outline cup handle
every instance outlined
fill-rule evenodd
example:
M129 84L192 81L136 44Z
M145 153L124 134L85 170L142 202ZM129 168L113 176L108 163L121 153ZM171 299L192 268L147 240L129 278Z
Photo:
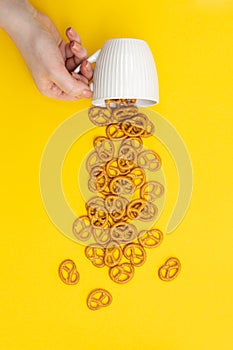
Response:
M91 63L97 62L96 61L101 51L101 49L100 49L93 54L87 58L87 61ZM81 64L77 66L74 71L75 73L79 73L80 71Z

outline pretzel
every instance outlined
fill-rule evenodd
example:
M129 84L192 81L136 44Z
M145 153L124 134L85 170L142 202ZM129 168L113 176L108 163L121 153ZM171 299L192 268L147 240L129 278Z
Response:
M181 269L181 264L178 258L172 257L165 262L165 264L160 267L158 271L159 278L164 281L170 281L176 278L179 273Z
M115 123L107 126L106 130L106 134L109 139L114 140L121 140L126 138L127 136L122 129L120 124Z
M146 122L142 117L141 119L141 114L137 114L137 115L133 117L122 122L121 127L122 130L126 136L131 137L135 137L140 136L144 133L146 126Z
M156 181L151 181L147 182L141 187L140 192L140 196L150 202L154 201L155 199L159 198L163 195L164 191L164 186L160 183Z
M123 106L127 107L128 106L134 105L136 103L136 99L108 99L104 101L108 109L112 111L113 110L119 108Z
M66 284L70 285L74 285L78 283L80 278L80 276L78 272L75 264L72 260L68 259L66 259L59 265L58 272L60 279Z
M116 177L112 179L109 186L111 193L118 195L119 195L126 194L124 195L132 194L134 191L135 187L132 180L124 176L116 176Z
M148 137L154 134L154 125L147 117L146 124L146 128L145 128L143 133L142 136L143 137Z
M110 229L107 227L108 228L94 227L93 225L92 230L92 234L96 243L103 247L107 245L111 239L110 233Z
M127 263L122 263L122 264L114 266L113 267L109 269L109 275L112 280L117 283L122 284L129 282L133 277L134 275L134 268L131 264Z
M88 112L89 119L90 119L92 123L98 126L102 126L107 125L112 122L112 118L111 111L110 112L107 108L99 107L93 106L95 107L91 107Z
M118 152L118 165L121 170L129 170L133 168L137 162L137 154L136 150L132 147L128 145L125 145L121 146Z
M158 210L157 206L152 203L153 202L147 202L146 200L146 203L140 214L139 219L139 220L144 221L149 221L153 219L155 219L156 215L158 214Z
M94 152L91 152L87 159L86 164L86 168L88 172L88 174L89 172L90 174L94 167L102 168L100 167L103 165L103 161L100 158L97 152L96 151L92 151Z
M105 166L107 176L110 178L113 178L120 175L125 175L129 173L130 171L130 169L125 169L119 168L118 164L118 160L117 158L113 158L113 159L106 163L106 168Z
M88 241L92 235L90 221L88 216L81 216L74 221L73 226L73 233L78 240L83 241Z
M104 260L105 250L101 245L94 244L90 244L92 245L86 246L85 250L85 254L87 258L91 261L93 265L99 268L105 266Z
M105 137L96 137L94 140L94 146L97 153L99 157L102 161L106 162L113 158L114 152L114 146L112 141Z
M142 140L140 136L137 137L135 136L131 137L129 137L123 140L122 140L121 144L121 148L123 145L126 145L131 146L136 152L137 150L137 154L142 148Z
M112 296L107 290L100 288L102 289L96 289L94 290L90 293L89 294L87 298L87 305L89 309L94 310L92 311L98 310L111 304L112 300Z
M126 211L128 218L133 220L139 218L140 218L140 216L147 203L147 201L141 198L140 199L136 199L131 201L128 205Z
M111 229L110 230L110 234L113 240L117 241L119 244L132 242L137 236L137 231L136 227L132 224L122 221L121 221L112 225Z
M126 212L126 208L128 203L128 200L125 198L121 196L114 195L110 195L105 198L105 206L110 216L113 220L113 221L117 221L121 220L124 216Z
M117 242L113 241L111 241L106 247L104 259L105 265L109 267L112 267L118 264L120 261L122 257L122 250L120 246Z
M138 108L134 106L129 106L131 107L126 107L115 109L112 113L112 117L118 122L124 121L125 119L130 118L138 113Z
M128 244L124 247L123 252L124 256L128 259L133 266L137 266L137 267L141 266L145 263L146 259L146 253L144 249L140 244L135 243L132 243Z
M158 246L162 243L163 238L163 234L160 230L156 229L152 229L147 231L142 231L139 233L138 240L141 245L146 248L154 248Z
M104 191L108 184L108 177L105 171L106 170L102 170L97 176L90 177L90 178L88 181L88 188L93 192L100 192Z
M127 174L127 177L131 179L135 187L135 191L136 190L140 188L144 185L146 180L146 176L144 170L140 167L136 167L132 169L131 170L129 174ZM141 194L139 195L142 197L144 197Z
M161 165L161 159L157 153L151 150L144 150L146 151L142 151L138 156L138 164L139 166L149 170L152 171L156 171L160 169Z
M107 226L108 222L108 214L107 210L103 207L104 208L93 207L95 206L91 206L87 208L87 213L90 220L91 225L95 227L99 227L104 228Z

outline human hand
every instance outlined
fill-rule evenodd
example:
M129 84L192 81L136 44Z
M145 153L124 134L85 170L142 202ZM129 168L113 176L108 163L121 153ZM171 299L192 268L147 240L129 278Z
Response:
M86 49L81 44L80 36L75 32L73 28L67 28L66 35L69 41L68 44L63 40L55 26L47 16L39 12L26 3L17 11L16 18L10 19L6 26L7 31L19 49L29 69L37 87L42 94L48 97L57 99L70 101L82 98L89 98L93 95L87 82L92 78L93 72L91 65L86 59L88 57ZM72 73L72 72L81 62L81 74Z

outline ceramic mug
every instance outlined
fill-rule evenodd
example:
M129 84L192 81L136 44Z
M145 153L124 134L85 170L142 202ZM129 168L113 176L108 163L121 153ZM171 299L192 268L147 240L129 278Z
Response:
M110 99L136 99L136 105L144 107L156 104L159 102L158 80L156 68L153 56L148 45L144 40L128 38L119 38L106 41L102 49L99 50L87 59L91 63L96 62L93 79L93 97L92 101L93 105L105 107L105 100ZM79 72L80 66L76 68L75 72Z

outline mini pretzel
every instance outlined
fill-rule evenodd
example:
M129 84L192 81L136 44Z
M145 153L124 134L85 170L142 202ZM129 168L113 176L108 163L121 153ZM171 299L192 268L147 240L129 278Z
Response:
M134 243L130 243L125 246L123 250L123 253L126 258L129 259L131 264L138 267L141 266L145 263L146 259L146 253L144 249L140 244Z
M78 272L75 264L72 260L68 259L65 259L60 265L58 269L59 276L64 283L70 285L74 285L78 283L80 278L80 276Z
M108 222L108 214L107 210L103 207L104 208L98 208L93 206L89 206L87 210L87 213L90 220L91 225L95 227L99 227L104 228L107 226Z
M133 168L137 162L137 151L132 147L128 145L125 145L121 146L118 152L118 165L120 169L124 170L128 170Z
M123 140L122 139L121 148L124 145L126 145L131 146L135 151L136 149L137 153L141 150L143 146L142 144L142 140L139 135L138 137L134 136L135 137L129 137Z
M163 234L160 230L156 229L150 229L152 230L144 231L140 232L139 235L138 240L141 245L146 248L154 248L158 246L162 243L163 238Z
M117 109L113 111L112 116L118 122L124 121L124 119L130 118L138 113L138 108L134 106L130 106L132 107L125 107Z
M149 181L143 185L140 191L140 196L150 202L155 200L155 199L159 198L163 195L164 191L164 186L160 183L156 181Z
M165 262L165 264L160 267L158 271L159 278L163 280L164 281L170 281L176 278L179 273L181 269L181 264L178 258L172 257Z
M146 129L144 131L142 135L142 137L148 137L154 134L154 125L147 117L146 125Z
M140 188L145 184L146 178L145 171L140 167L136 167L132 169L128 175L127 173L127 177L131 179L135 187L135 191L136 190ZM141 197L145 197L143 196L141 195Z
M132 220L139 218L140 218L140 216L147 203L147 201L141 198L140 199L136 199L131 201L128 205L126 211L128 218Z
M94 244L87 246L85 249L85 254L87 258L91 261L93 265L99 268L105 266L104 259L105 254L105 250L101 245Z
M110 233L110 229L105 227L106 228L98 227L92 227L92 234L97 244L98 244L103 247L107 245L111 239Z
M124 216L126 212L126 208L128 203L128 200L125 198L120 196L114 195L110 195L105 198L105 206L110 216L113 220L113 221L117 221L121 220Z
M134 191L135 187L132 180L124 176L117 176L111 180L110 185L109 185L111 193L118 195L119 195L126 194L124 195L132 194Z
M94 167L98 167L100 170L101 165L103 165L103 161L100 158L97 152L96 151L92 151L94 152L91 152L87 159L86 164L86 168L89 174L90 172L91 174L91 170L92 171Z
M157 153L151 150L144 150L146 151L142 151L138 156L138 165L143 168L147 169L151 171L156 171L160 169L161 165L161 159Z
M137 114L137 115L133 117L122 122L121 127L121 128L126 136L131 137L136 137L142 135L144 132L146 127L146 123L144 119L140 117L140 114Z
M109 275L112 280L117 283L122 284L129 282L133 277L134 275L134 268L131 264L127 263L122 263L121 265L117 265L109 269Z
M107 176L111 178L113 178L120 175L125 175L130 172L130 169L125 169L119 168L118 164L118 160L117 158L113 158L113 159L106 163L106 168L105 166Z
M137 236L137 231L136 227L132 224L122 221L121 221L112 225L111 229L110 230L110 234L113 240L118 242L119 244L132 242Z
M107 126L106 130L106 134L109 139L114 140L121 140L126 138L127 136L123 131L121 128L121 125L114 123L116 124L111 124Z
M113 241L106 246L104 261L106 266L111 267L112 267L118 264L120 261L122 257L122 250L120 246L117 242Z
M147 202L146 200L146 203L139 216L138 219L142 221L149 221L153 219L155 219L156 215L158 214L158 210L157 206L152 203L153 202Z
M103 289L95 289L88 295L87 300L87 305L89 309L94 310L92 311L98 310L111 304L112 300L112 296L107 290Z
M92 123L98 126L102 126L107 125L112 122L112 117L111 113L107 108L99 107L93 106L95 107L90 108L88 112L88 115Z
M108 177L105 171L106 170L102 170L96 177L94 176L90 177L90 178L88 181L88 188L93 192L100 192L104 191L108 184Z
M73 233L78 240L83 241L88 241L92 235L91 228L91 224L88 216L81 216L74 221L73 226Z
M94 141L94 146L97 153L99 157L102 161L106 162L113 158L114 152L114 146L112 141L105 137L96 137Z

